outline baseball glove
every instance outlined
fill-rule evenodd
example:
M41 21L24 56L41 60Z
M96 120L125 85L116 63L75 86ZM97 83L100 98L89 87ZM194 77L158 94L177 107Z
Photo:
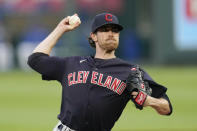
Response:
M137 66L136 66L132 68L131 67L131 71L128 77L126 82L127 86L127 89L129 92L130 95L132 92L136 92L138 93L136 97L134 99L132 95L131 98L131 99L134 103L136 107L136 108L141 110L143 109L143 105L147 97L147 95L150 95L150 97L152 93L152 89L149 87L148 82L144 82L142 77L143 73L139 68L138 64Z

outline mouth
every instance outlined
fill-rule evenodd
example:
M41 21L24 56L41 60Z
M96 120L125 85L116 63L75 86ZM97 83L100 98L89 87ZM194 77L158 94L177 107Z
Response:
M114 39L108 39L105 41L117 41Z

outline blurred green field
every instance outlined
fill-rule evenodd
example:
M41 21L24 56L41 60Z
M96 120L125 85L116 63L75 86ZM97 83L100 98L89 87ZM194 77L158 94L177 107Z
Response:
M50 82L42 81L40 75L34 72L25 72L13 71L15 72L0 73L0 131L51 131L57 122L56 116L59 112L60 103L61 97L61 89L60 84L54 81ZM128 104L121 117L115 125L112 131L181 131L196 131L197 129L197 67L177 67L144 67L147 71L154 79L155 81L168 87L168 95L170 98L174 108L174 113L170 116L162 116L157 114L154 110L150 108L146 108L142 111L137 110L131 102Z

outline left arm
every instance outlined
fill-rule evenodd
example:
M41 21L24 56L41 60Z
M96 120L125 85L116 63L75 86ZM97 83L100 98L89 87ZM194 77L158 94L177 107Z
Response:
M131 92L131 99L134 103L136 107L137 108L141 110L145 107L149 106L156 110L160 115L170 115L172 112L172 106L170 101L167 95L166 94L167 88L163 87L165 86L160 85L153 81L151 77L145 72L143 72L140 70L138 65L132 67L129 75L127 79L127 89L130 94ZM146 80L145 82L143 81Z
M165 100L169 98L167 96L159 98L155 98L148 95L147 96L147 97L144 103L143 107L147 107L149 106L156 110L160 115L170 115L172 112L171 103L167 100ZM131 94L133 97L134 98L136 97L138 93L136 92L132 92L132 94Z

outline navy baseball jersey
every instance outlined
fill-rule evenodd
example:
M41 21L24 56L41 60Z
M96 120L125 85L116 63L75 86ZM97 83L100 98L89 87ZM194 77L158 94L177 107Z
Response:
M52 57L42 53L34 53L28 58L28 63L31 67L42 75L43 80L56 80L60 82L62 86L62 93L61 110L58 118L61 122L69 127L78 131L110 131L120 116L123 110L128 102L131 98L131 96L126 89L126 80L128 76L133 65L129 63L118 58L108 59L100 59L89 56L77 56L61 58L59 57ZM144 71L143 79L148 82L150 86L153 90L152 97L162 97L170 101L165 93L167 89L153 81L149 75ZM157 93L157 89L162 90L160 94Z

